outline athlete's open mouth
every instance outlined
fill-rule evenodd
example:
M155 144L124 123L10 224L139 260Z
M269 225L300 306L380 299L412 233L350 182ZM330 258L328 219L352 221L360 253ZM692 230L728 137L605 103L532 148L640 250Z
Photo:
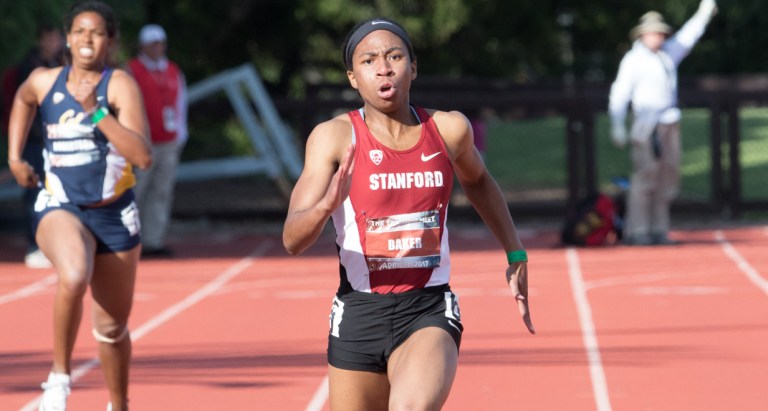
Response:
M381 86L380 85L378 92L379 96L382 98L391 98L395 91L395 87L391 84L385 84Z

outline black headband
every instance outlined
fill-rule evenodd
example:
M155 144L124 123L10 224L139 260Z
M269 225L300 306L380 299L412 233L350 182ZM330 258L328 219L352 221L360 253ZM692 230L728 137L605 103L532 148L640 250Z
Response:
M401 38L407 47L410 59L414 60L412 45L409 37L403 28L396 23L386 19L379 18L366 21L361 24L348 36L344 50L344 61L346 68L351 70L353 54L356 47L362 39L372 32L378 30L386 30L391 32Z

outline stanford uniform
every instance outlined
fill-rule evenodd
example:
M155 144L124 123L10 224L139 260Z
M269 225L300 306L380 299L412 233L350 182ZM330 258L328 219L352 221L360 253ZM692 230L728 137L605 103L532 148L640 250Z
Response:
M443 141L430 115L423 108L411 108L421 124L421 137L412 148L400 151L386 147L373 137L365 124L363 109L349 112L353 127L352 141L356 146L350 195L332 215L337 236L340 264L340 284L330 315L328 357L329 364L341 369L384 372L390 354L414 332L425 327L440 327L450 334L458 347L463 329L460 319L457 299L448 286L450 265L446 213L453 183L452 165Z
M362 109L349 113L353 126L353 142L356 146L351 190L348 199L332 214L339 248L341 282L339 292L343 294L351 290L376 293L400 292L448 283L450 265L448 249L448 233L445 225L447 209L453 182L452 166L443 142L432 119L424 109L415 109L422 126L420 139L411 149L400 151L391 149L378 142L369 132L363 118Z

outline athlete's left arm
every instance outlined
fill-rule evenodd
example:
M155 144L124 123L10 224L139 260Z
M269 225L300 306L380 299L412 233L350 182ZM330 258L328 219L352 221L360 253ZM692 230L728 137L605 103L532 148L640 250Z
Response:
M441 112L434 112L433 118L444 141L452 160L455 174L471 203L506 251L523 249L505 200L498 185L488 171L479 153L474 145L472 128L467 118L459 112Z
M490 230L507 252L524 249L511 216L502 192L498 185L488 171L474 144L474 139L470 121L460 112L442 112L438 111L433 114L433 118L449 152L453 165L455 174L469 200ZM527 328L532 333L536 333L530 318L527 284L527 262L515 262L508 266L506 274L509 285L518 303L518 308Z
M143 169L148 167L151 163L151 146L148 140L148 127L140 89L134 79L124 71L115 69L108 87L109 105L115 108L116 113L111 113L98 122L97 126L124 157L131 163Z

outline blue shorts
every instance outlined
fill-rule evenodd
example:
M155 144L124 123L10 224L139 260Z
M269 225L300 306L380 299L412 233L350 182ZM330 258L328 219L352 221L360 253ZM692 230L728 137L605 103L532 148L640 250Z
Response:
M42 189L38 195L35 205L35 233L39 223L47 213L56 210L65 210L75 215L95 237L97 244L97 254L112 253L129 250L140 243L140 224L138 208L135 201L133 191L129 190L114 202L98 207L90 207L74 205L70 203L61 203L50 195L46 190Z
M329 364L340 369L360 371L386 372L388 360L393 351L415 332L426 327L437 327L449 332L458 349L460 345L463 328L461 323L457 297L453 294L448 285L443 285L396 294L374 294L355 291L335 296L330 317L330 329L327 355Z

